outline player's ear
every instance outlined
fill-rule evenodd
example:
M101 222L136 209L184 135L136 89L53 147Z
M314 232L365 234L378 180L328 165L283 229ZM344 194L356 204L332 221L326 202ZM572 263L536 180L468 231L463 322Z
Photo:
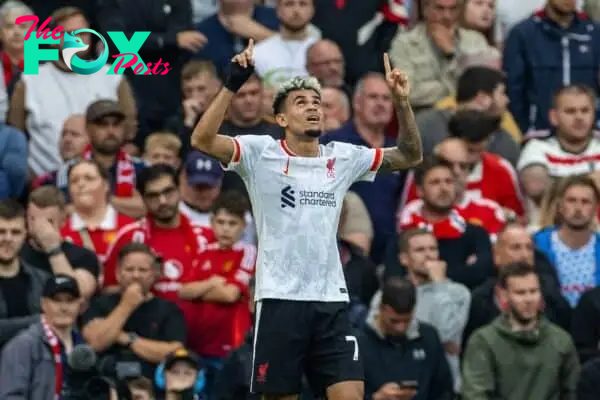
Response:
M288 126L288 122L286 117L285 114L281 113L279 113L275 115L275 119L278 125L283 128L287 128Z

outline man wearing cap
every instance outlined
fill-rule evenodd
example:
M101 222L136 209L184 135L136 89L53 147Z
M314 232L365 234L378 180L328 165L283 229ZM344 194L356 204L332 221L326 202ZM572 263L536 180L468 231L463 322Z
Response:
M0 399L16 398L31 400L51 400L64 395L68 392L70 371L67 361L67 356L76 345L85 343L75 328L76 320L80 306L80 291L76 280L68 275L55 275L47 279L43 289L41 303L43 313L39 320L11 340L4 348L0 360Z
M119 212L137 218L143 215L145 211L141 198L135 189L137 175L148 165L143 160L128 154L122 149L125 144L125 116L118 103L112 100L104 99L93 102L88 107L85 114L86 122L86 127L89 137L90 143L84 148L82 157L86 159L94 159L109 172L111 179L111 203ZM68 198L68 172L70 167L77 160L70 160L55 172L37 179L33 186L38 186L42 184L53 184L60 188Z
M194 150L187 154L184 166L181 171L181 177L179 183L181 198L179 205L180 212L187 217L194 226L210 229L210 210L214 203L221 193L224 175L224 172L220 165L219 161L201 152ZM255 230L250 211L245 216L247 226L242 239L245 243L256 244Z
M196 384L201 368L201 362L199 357L195 354L187 350L182 348L168 355L163 363L164 367L164 371L163 375L165 395L164 400L190 400L194 399Z

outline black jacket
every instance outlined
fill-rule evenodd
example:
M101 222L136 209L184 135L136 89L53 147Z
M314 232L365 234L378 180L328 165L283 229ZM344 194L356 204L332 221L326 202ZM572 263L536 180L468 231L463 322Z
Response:
M600 356L600 351L599 347L600 339L600 288L595 288L585 292L581 297L576 307L573 312L572 321L570 332L579 355L582 364L589 360Z
M596 358L585 363L582 367L579 382L577 388L577 400L596 400L600 399L600 385L597 383L600 382L600 358Z
M492 250L489 236L483 228L475 225L467 224L466 230L460 238L456 239L438 239L440 258L447 262L447 277L455 282L460 283L472 290L481 284L488 278L494 274L492 259ZM384 281L390 277L395 276L404 276L406 272L405 268L401 265L398 259L398 235L396 234L389 243L386 254L385 263ZM475 255L478 259L474 264L466 266L466 261L471 255Z
M372 399L373 394L386 383L393 382L400 384L404 381L418 381L418 393L412 400L449 400L454 398L453 385L453 380L443 347L435 328L427 324L413 321L405 339L401 342L393 341L383 337L377 329L368 324L357 334L365 373L365 399Z

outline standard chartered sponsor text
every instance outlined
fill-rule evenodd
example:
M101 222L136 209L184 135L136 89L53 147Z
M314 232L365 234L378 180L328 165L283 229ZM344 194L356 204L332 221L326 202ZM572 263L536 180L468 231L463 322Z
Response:
M314 191L305 191L303 190L299 192L300 201L300 205L312 206L333 207L337 205L334 192Z

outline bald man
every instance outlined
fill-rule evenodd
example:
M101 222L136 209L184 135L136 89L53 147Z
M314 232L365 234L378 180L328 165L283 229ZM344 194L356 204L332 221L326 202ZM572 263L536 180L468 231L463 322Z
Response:
M76 114L70 116L64 121L61 133L61 137L59 143L59 151L64 163L70 160L81 156L85 147L89 142L88 135L86 129L86 121L84 116Z
M341 89L330 87L325 87L322 91L322 107L323 105L325 131L327 131L339 128L347 122L350 116L350 103L346 94Z
M306 55L307 63L306 68L309 73L317 78L323 86L327 86L341 88L345 85L345 61L342 53L338 45L334 42L330 40L319 40L309 47Z
M523 262L528 264L539 274L544 302L544 313L551 321L566 329L570 328L571 308L560 292L556 272L543 254L535 251L532 239L526 228L516 223L512 223L505 226L499 233L493 249L493 258L496 270L501 269L507 265L518 262ZM489 279L473 291L469 320L463 334L463 344L466 344L469 337L475 330L489 323L501 313L496 295L496 277Z

